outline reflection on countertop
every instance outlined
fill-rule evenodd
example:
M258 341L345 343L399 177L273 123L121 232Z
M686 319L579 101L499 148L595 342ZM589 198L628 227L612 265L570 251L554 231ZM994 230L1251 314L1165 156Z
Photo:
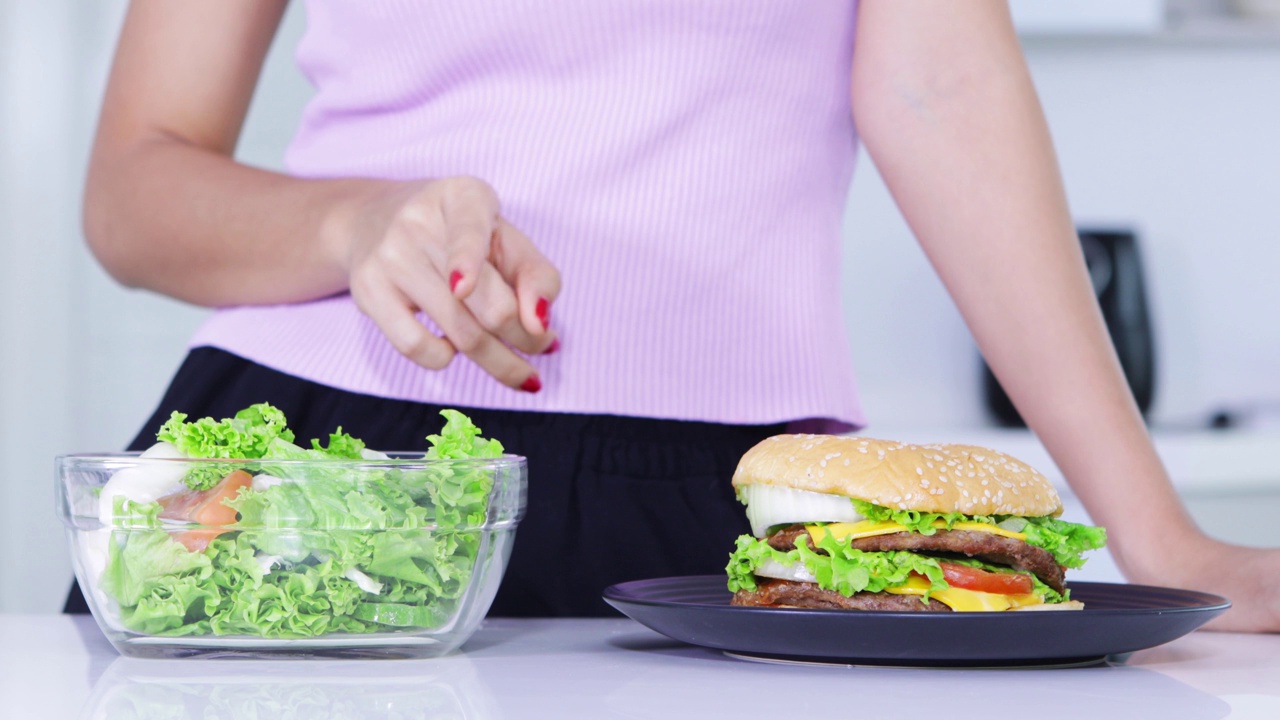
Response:
M166 660L120 659L88 618L0 615L0 716L49 720L115 720L175 718L363 719L404 717L507 719L558 717L684 718L829 716L833 708L895 716L943 703L948 718L990 718L999 708L1032 708L1037 718L1280 718L1280 636L1197 632L1166 645L1087 667L1056 669L926 669L752 662L671 640L628 620L488 620L459 653L431 660Z
M148 720L154 718L341 718L354 720L394 718L449 718L484 719L498 717L493 698L466 655L457 654L436 660L372 661L293 661L205 660L158 661L118 657L98 680L83 715L83 720Z

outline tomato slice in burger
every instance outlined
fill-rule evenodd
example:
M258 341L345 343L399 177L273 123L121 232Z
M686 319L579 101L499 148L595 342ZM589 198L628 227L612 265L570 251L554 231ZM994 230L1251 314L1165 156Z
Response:
M941 565L946 582L953 587L981 592L1014 595L1031 593L1033 588L1031 576L1021 573L995 573L978 568L950 563L942 562Z

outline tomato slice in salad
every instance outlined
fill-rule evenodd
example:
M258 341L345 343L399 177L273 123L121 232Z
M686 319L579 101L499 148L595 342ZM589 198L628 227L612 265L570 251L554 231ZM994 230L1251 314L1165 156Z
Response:
M159 499L162 509L159 515L163 518L190 522L206 526L219 526L228 525L236 521L237 513L233 508L223 504L223 500L235 498L242 489L252 485L252 477L247 471L237 470L224 477L216 486L204 491L184 490Z
M981 592L1014 595L1031 593L1033 589L1031 577L1023 573L996 573L973 567L945 562L941 564L946 582L953 587Z

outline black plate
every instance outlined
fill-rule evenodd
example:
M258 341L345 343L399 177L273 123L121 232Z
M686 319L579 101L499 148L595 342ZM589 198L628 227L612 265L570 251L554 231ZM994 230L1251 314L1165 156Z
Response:
M788 660L910 666L981 666L1074 665L1161 645L1193 631L1230 607L1227 599L1206 593L1151 586L1080 582L1071 584L1071 598L1086 603L1083 611L1031 612L917 613L734 607L723 575L661 578L617 584L604 590L604 599L623 613L654 630L676 640L738 654Z

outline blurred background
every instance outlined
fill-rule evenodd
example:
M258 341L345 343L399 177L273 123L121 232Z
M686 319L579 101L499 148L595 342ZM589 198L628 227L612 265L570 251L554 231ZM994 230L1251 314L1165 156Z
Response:
M1081 230L1132 239L1138 254L1097 255L1094 280L1126 320L1112 331L1143 357L1154 371L1148 419L1164 458L1196 519L1215 535L1249 544L1280 544L1280 467L1273 461L1280 449L1280 136L1280 1L1276 0L1013 0L1024 46L1053 133L1074 215ZM0 459L0 612L57 612L71 577L63 534L53 513L53 458L60 452L119 450L139 431L178 363L204 310L118 286L99 269L82 242L78 211L87 155L125 0L0 0ZM849 198L844 299L864 401L872 423L868 434L912 440L969 440L1007 450L1060 479L1033 435L1001 424L973 341L903 222L869 159L863 156ZM247 163L276 169L311 89L293 66L292 49L305 29L304 7L294 2L269 59L237 155ZM1115 570L1102 561L1085 579L1112 579ZM1067 492L1068 516L1083 514Z

